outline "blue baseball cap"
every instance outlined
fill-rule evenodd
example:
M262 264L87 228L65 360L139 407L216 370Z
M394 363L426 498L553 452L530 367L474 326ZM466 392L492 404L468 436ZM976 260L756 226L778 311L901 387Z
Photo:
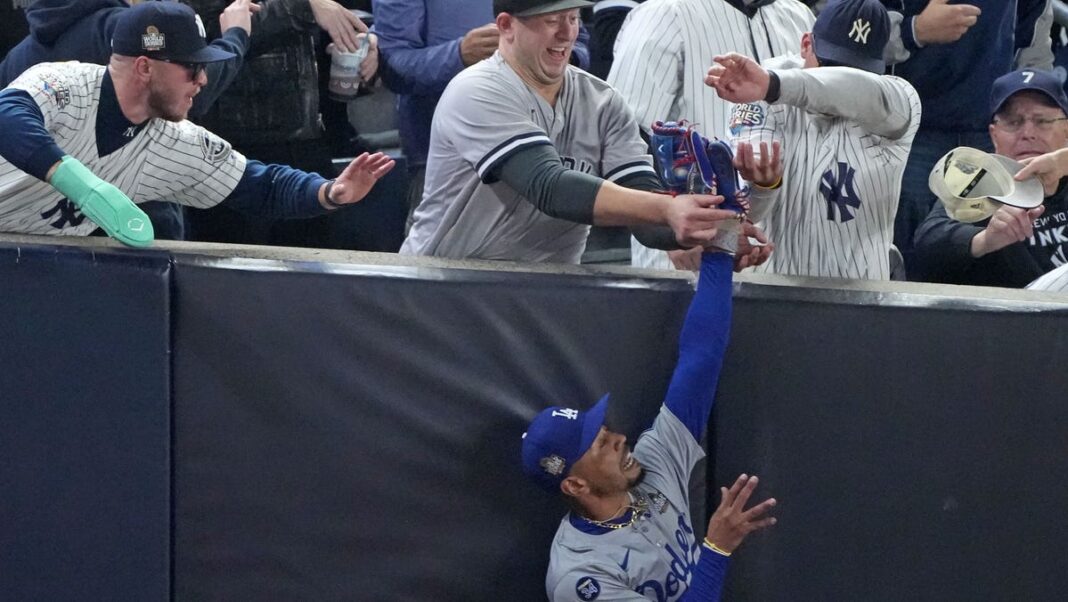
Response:
M880 74L885 72L884 50L889 38L891 24L886 8L877 0L831 0L819 13L812 30L814 54L823 62L831 62Z
M587 451L603 426L608 405L609 394L605 394L592 408L585 412L556 406L545 409L534 418L523 436L522 449L522 462L524 473L540 486L550 492L558 492L561 483L568 475L572 467Z
M1046 94L1068 117L1068 99L1062 86L1062 82L1054 72L1035 69L1025 69L1008 73L995 80L992 86L991 101L991 118L997 114L1010 97L1019 92L1027 90L1033 90Z
M119 55L135 57L144 56L155 59L189 63L208 63L226 60L235 57L232 53L207 45L203 25L192 8L179 2L167 1L146 1L133 6L121 12L112 37L112 52Z

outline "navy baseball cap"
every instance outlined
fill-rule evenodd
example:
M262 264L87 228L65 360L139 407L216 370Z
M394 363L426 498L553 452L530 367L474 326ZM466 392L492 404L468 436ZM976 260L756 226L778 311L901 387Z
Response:
M991 101L991 118L996 115L1012 95L1025 90L1033 90L1046 94L1068 117L1068 99L1063 88L1062 83L1054 72L1034 69L1025 69L1008 73L996 79L992 86Z
M814 53L821 62L831 62L880 74L885 72L884 50L890 35L890 20L886 8L877 0L831 0L818 15L812 31Z
M532 16L564 10L593 6L594 2L586 0L494 0L493 4L494 14L496 16L502 13L507 13L514 16L523 17Z
M203 26L193 9L186 5L171 1L146 1L122 11L112 37L112 52L119 55L135 57L144 56L155 59L189 63L208 63L226 60L235 57L232 53L207 45Z
M556 406L545 409L536 416L523 436L522 449L522 463L525 474L543 488L551 492L559 491L560 484L568 475L572 467L588 450L604 423L609 397L607 393L592 408L585 412Z

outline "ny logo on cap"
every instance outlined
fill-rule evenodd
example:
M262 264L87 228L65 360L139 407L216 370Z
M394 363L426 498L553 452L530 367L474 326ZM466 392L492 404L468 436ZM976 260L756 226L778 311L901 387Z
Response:
M854 21L848 36L851 40L861 44L867 44L869 34L871 30L871 23L859 18Z
M147 51L157 51L165 48L165 35L159 32L158 28L150 25L146 28L146 32L141 36L142 40L142 48Z
M579 413L577 410L566 408L558 410L554 410L551 415L554 417L564 417L568 419L573 420L577 419Z
M566 465L565 459L555 454L543 458L539 461L539 465L549 474L554 476L558 476L563 473Z

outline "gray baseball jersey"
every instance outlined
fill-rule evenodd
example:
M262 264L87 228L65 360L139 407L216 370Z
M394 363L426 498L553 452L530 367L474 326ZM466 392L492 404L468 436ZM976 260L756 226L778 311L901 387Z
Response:
M715 91L702 82L715 55L739 52L758 61L797 50L803 33L811 31L815 15L803 4L795 0L779 0L757 8L752 19L725 0L658 0L644 3L630 13L617 38L614 62L607 81L626 98L641 126L648 131L656 120L686 120L694 124L704 136L726 139L731 104L719 98ZM632 264L636 266L669 269L673 268L665 252L645 247L632 239Z
M103 76L107 67L75 62L41 64L26 71L8 86L29 92L39 106L47 129L61 149L82 163L102 179L113 184L136 203L154 200L174 202L199 208L211 207L223 201L238 184L245 169L246 159L226 142L206 130L187 121L176 123L155 118L136 133L130 142L104 157L99 156L97 149L96 122ZM0 157L0 231L50 235L87 235L96 228L70 201L50 185L20 170Z
M920 119L921 103L913 87L904 79L845 68L802 69L801 57L793 55L766 60L766 67L776 70L781 80L781 97L772 105L761 102L735 106L730 123L733 145L746 140L758 148L760 142L780 141L785 171L781 187L774 190L753 189L751 218L761 225L776 248L769 261L755 271L791 275L889 280L889 254L903 171Z
M564 517L554 538L546 582L548 597L553 602L588 600L675 600L686 591L693 567L700 557L703 533L696 534L690 523L688 488L689 477L696 462L704 456L703 450L690 432L669 409L662 407L652 427L639 438L633 452L647 472L644 480L630 491L635 498L647 502L648 513L631 525L618 529L590 533L584 520L571 514Z
M493 178L496 168L518 151L540 144L553 144L566 167L614 181L642 172L653 173L651 160L634 119L622 98L606 83L574 67L567 68L555 108L525 84L498 53L454 77L446 89L433 117L423 200L414 213L414 223L400 251L404 254L537 262L578 263L585 246L589 226L546 216L509 186Z
M1064 264L1059 267L1054 269L1033 281L1026 288L1030 290L1034 290L1060 292L1068 292L1068 264Z

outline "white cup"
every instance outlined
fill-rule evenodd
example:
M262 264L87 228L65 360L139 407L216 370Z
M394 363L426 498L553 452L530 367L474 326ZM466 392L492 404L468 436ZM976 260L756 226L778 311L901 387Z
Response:
M331 56L331 64L328 91L333 99L344 102L354 99L358 94L362 80L360 74L360 65L367 56L369 48L369 39L365 35L359 39L357 52L344 52L332 44L328 49Z

